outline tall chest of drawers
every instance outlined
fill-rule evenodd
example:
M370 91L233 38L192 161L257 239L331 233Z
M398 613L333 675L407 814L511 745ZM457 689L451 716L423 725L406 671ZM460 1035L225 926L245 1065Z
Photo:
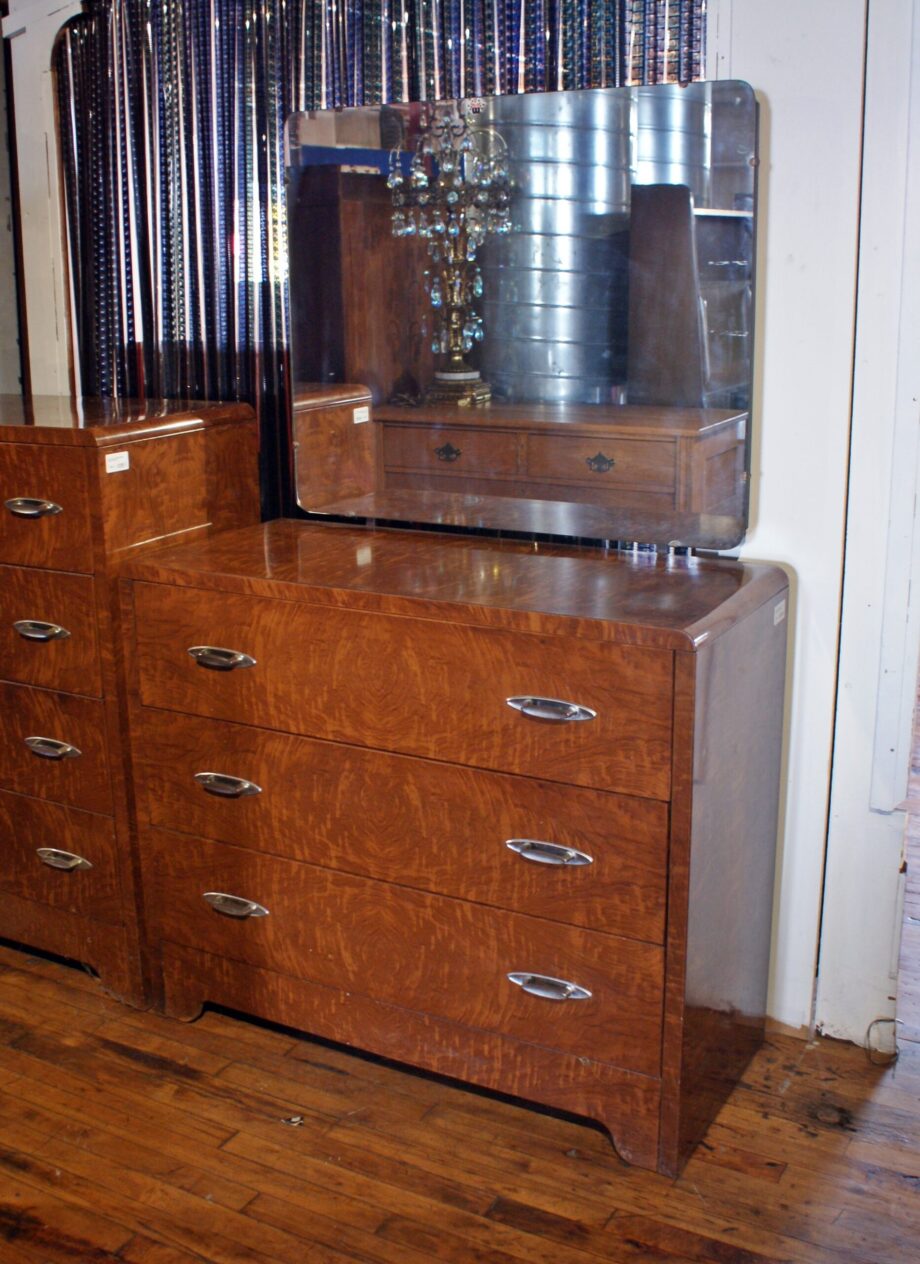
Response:
M138 1005L148 998L140 957L133 867L129 839L123 695L119 693L120 659L113 578L121 561L155 542L258 521L256 421L249 406L0 397L0 872L0 937L74 958L93 968L113 994Z
M786 633L786 579L776 568L678 558L628 560L584 551L281 521L152 554L129 565L121 583L145 922L165 1012L192 1019L206 1002L229 1006L443 1074L600 1120L629 1162L674 1173L760 1041L766 996Z

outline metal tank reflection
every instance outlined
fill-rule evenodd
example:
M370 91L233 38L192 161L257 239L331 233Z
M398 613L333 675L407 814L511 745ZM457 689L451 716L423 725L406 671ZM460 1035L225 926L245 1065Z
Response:
M666 94L660 90L608 91L492 98L483 116L483 125L499 131L509 150L509 166L514 184L512 235L500 241L491 241L482 253L484 341L480 369L498 397L518 401L603 403L625 401L630 187L632 183L686 183L699 205L708 202L710 178L709 103L701 94L682 89Z

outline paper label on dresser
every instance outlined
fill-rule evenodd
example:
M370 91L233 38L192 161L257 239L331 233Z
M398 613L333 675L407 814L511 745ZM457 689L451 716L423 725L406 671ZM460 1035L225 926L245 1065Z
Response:
M105 455L105 465L106 473L112 473L126 471L130 468L130 456L128 451L122 451Z
M784 598L775 605L773 615L774 626L778 625L786 618L786 599Z
M353 420L354 424L358 424L370 421L370 411L368 406L361 406L353 409Z

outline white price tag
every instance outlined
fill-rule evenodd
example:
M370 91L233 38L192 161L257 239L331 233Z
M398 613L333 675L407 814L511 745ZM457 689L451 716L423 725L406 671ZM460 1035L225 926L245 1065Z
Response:
M368 422L370 419L370 410L368 406L361 406L353 409L353 420L354 424L358 424Z
M130 456L128 451L122 451L105 455L105 465L106 473L112 473L126 471L130 468Z

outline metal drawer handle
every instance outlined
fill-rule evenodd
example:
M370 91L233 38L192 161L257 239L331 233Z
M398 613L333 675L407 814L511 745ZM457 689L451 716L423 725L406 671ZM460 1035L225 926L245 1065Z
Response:
M530 995L553 1001L585 1000L591 998L592 992L572 982L544 975L521 972L514 972L507 975L508 979Z
M5 507L13 516L28 519L35 519L62 513L62 507L54 502L44 499L24 497L17 497L4 501Z
M24 739L26 745L34 755L47 759L56 761L79 757L82 753L79 749L70 744L47 737L39 736L29 736Z
M527 839L509 839L505 844L508 848L526 860L548 865L571 867L587 866L593 864L593 857L579 850L546 841Z
M235 895L219 892L204 892L202 898L217 912L226 916L238 919L247 919L251 917L263 917L269 915L269 910L256 902Z
M49 642L53 640L69 638L71 634L66 628L53 623L36 620L20 620L13 623L13 628L23 639L34 642Z
M263 791L260 786L246 779L214 772L198 772L193 777L205 792L218 797L233 799L259 794Z
M56 870L68 872L79 870L88 870L93 868L92 863L79 855L58 849L42 847L36 850L36 854L44 864Z
M439 461L452 463L458 460L462 454L462 450L453 446L449 441L443 445L435 448L434 451Z
M590 708L562 700L529 696L517 696L505 699L508 705L529 718L543 721L558 722L586 721L596 718L597 713Z
M256 665L256 660L247 654L230 649L205 645L189 647L188 653L196 662L198 666L217 671L230 671L240 668L252 667Z
M605 473L612 469L615 464L615 460L606 456L600 451L592 457L586 458L586 463L589 469L596 473Z

